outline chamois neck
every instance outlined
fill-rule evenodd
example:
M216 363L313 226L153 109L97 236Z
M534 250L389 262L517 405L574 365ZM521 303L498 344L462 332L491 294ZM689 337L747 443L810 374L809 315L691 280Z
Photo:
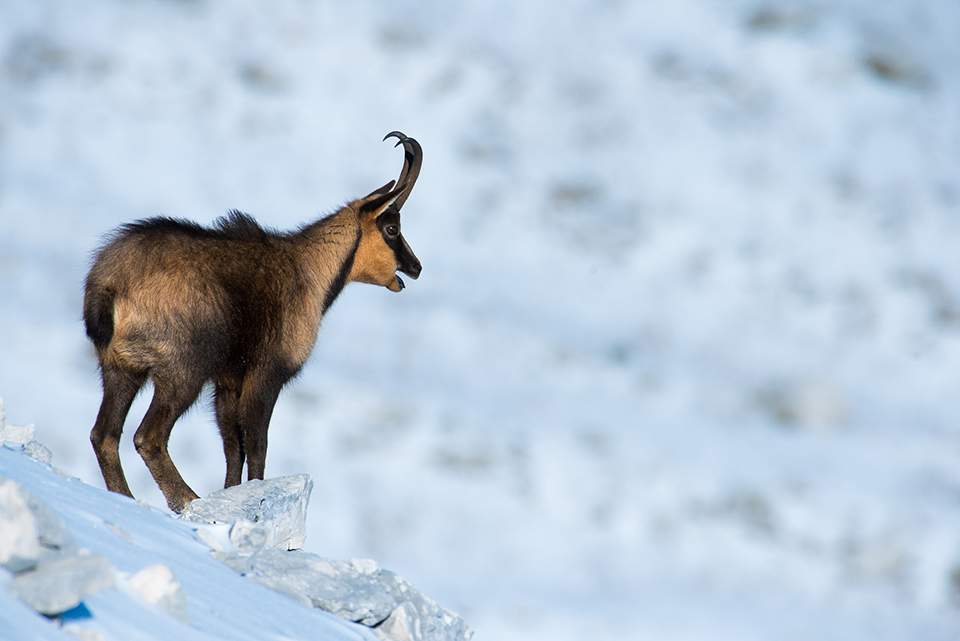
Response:
M326 312L348 281L360 239L361 231L356 212L350 207L343 207L338 211L317 221L303 229L301 233L304 263L319 296L321 314Z

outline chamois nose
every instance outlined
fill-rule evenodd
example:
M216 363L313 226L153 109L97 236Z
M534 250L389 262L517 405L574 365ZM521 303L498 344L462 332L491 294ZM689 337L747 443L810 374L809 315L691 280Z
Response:
M411 264L405 272L412 278L415 280L418 278L422 270L421 262L416 261Z

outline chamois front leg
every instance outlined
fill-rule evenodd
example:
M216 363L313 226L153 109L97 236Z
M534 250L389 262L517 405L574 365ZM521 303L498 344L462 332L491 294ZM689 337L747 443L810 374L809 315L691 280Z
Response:
M243 441L247 459L247 480L264 479L266 451L267 447L267 433L271 416L281 388L289 377L279 375L274 372L261 370L249 372L244 380L240 401L240 421L243 432Z
M185 482L170 458L168 451L168 443L174 423L195 401L201 390L203 381L172 381L154 376L155 392L150 405L135 435L134 444L161 490L170 509L178 513L191 501L199 497Z
M218 426L222 439L226 465L224 488L232 487L241 483L245 454L243 438L243 431L240 423L239 408L240 391L239 386L232 381L218 380L215 386L215 413Z

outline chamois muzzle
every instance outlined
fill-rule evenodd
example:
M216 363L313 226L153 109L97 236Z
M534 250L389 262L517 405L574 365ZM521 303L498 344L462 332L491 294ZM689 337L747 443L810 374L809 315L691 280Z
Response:
M392 249L396 263L396 269L404 274L409 276L415 280L418 278L422 270L421 264L401 233L392 238L388 237L386 239L388 246ZM396 287L390 287L395 291L401 291L405 286L404 281L397 275L395 275L396 283ZM386 215L399 218L399 213L394 211Z
M398 270L416 280L422 271L422 266L419 260L414 254L401 234L399 239L401 247L398 257Z

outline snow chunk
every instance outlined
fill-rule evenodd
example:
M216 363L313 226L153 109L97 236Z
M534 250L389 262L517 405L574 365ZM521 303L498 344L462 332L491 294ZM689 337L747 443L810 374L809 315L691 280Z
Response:
M194 532L194 537L216 553L220 553L231 552L234 548L230 538L230 532L232 528L230 524L219 523L217 524L201 524Z
M180 585L171 571L166 565L156 564L144 568L125 580L125 589L144 602L157 606L178 620L186 622L186 602Z
M36 440L30 440L24 447L24 452L30 457L39 462L46 464L51 464L52 460L52 452L43 444Z
M264 549L250 556L235 554L225 558L225 562L235 570L262 584L291 596L301 602L327 611L347 620L374 627L382 638L394 641L465 641L473 635L460 617L442 608L434 601L418 592L407 582L392 572L379 568L375 562L368 560L339 561L326 559L310 553Z
M34 441L34 428L32 425L26 426L17 426L6 423L5 407L2 398L0 398L0 444L12 446L24 446Z
M59 517L25 491L14 481L0 477L0 564L12 572L20 572L34 567L39 560L68 548L72 545L71 538Z
M183 511L181 518L188 521L204 524L230 524L229 540L237 550L249 554L261 548L272 548L291 550L302 548L305 540L305 520L312 484L308 474L299 474L274 479L249 481L240 485L215 492L206 497L192 501Z
M76 607L87 596L95 592L113 586L115 578L113 567L104 557L87 554L77 554L43 561L34 570L17 575L11 584L14 593L36 611L48 615L56 615Z
M0 428L0 442L6 445L23 446L34 440L34 434L35 430L32 425L24 426L16 426L4 423Z

